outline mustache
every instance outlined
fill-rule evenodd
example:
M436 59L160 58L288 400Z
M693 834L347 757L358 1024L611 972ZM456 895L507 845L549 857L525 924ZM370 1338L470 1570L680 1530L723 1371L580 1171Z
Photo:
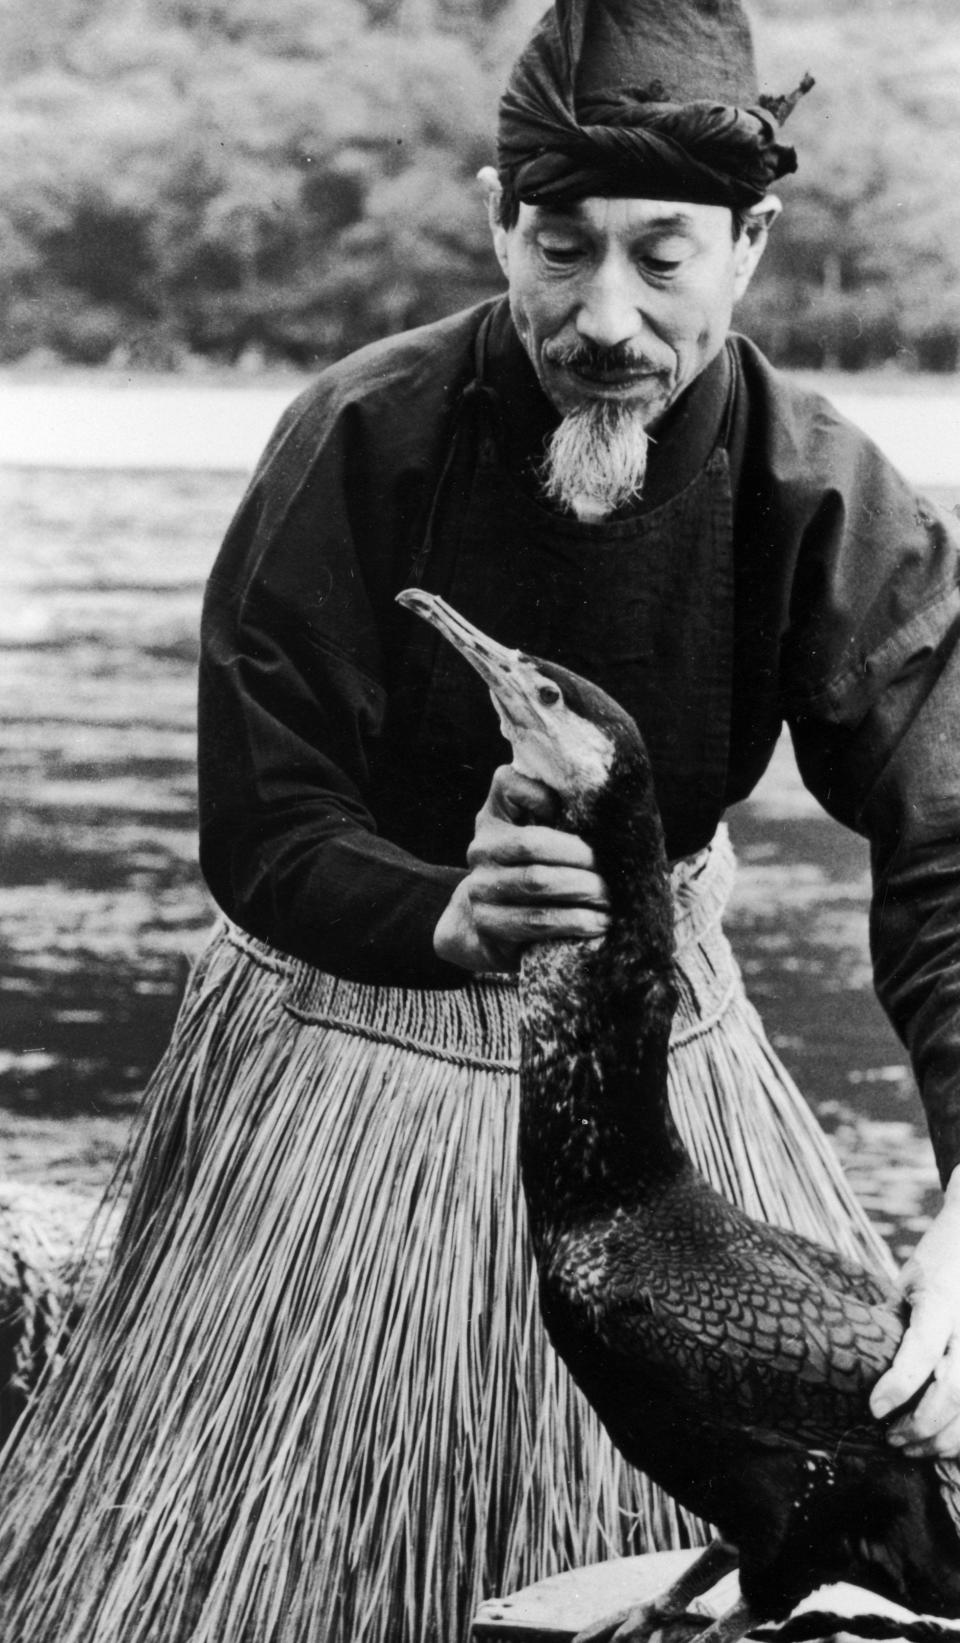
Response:
M585 339L579 342L546 347L543 352L550 363L566 369L581 370L595 376L613 375L634 370L656 370L654 364L642 353L637 353L625 342L606 347Z

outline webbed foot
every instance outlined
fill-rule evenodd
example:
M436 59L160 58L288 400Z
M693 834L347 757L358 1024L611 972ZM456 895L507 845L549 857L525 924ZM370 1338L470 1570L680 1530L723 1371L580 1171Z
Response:
M703 1614L666 1611L656 1600L616 1611L580 1631L572 1643L684 1643L711 1627L711 1617Z

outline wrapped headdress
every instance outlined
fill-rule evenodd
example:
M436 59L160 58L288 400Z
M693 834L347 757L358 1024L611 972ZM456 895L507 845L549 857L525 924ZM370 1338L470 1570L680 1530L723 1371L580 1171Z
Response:
M682 200L744 208L760 201L777 179L796 169L796 152L778 141L779 128L797 100L813 83L807 76L795 94L781 98L759 97L750 26L739 0L556 0L518 57L500 105L497 164L502 182L523 202L560 205L591 195Z

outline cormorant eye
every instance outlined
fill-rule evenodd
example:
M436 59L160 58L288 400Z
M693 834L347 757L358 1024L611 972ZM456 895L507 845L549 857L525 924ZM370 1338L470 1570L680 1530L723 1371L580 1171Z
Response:
M543 684L537 688L537 695L541 704L545 706L552 706L557 704L561 699L561 693L558 687L553 684Z

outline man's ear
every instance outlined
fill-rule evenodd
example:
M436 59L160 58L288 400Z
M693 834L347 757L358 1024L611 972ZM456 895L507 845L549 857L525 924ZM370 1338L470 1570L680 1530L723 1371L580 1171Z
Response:
M488 218L495 252L504 274L509 277L507 246L507 232L503 227L500 220L500 204L502 191L498 175L493 166L484 166L476 175L485 198Z
M782 204L777 196L769 194L745 213L744 225L736 245L735 290L735 299L739 299L747 288L765 249L770 230L782 210Z

